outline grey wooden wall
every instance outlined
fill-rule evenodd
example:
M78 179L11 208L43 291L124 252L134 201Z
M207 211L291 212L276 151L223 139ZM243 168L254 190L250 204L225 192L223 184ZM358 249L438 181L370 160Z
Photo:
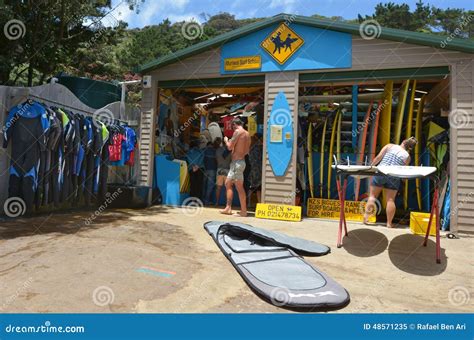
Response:
M151 88L143 88L143 95L141 105L141 114L139 130L140 137L138 173L137 174L138 184L144 186L152 186L153 182L154 146L155 137L154 128L156 122L158 90L157 82L153 78Z
M265 203L274 203L295 205L296 177L296 147L298 104L298 73L294 72L286 72L284 73L276 72L266 74L265 85L265 103L264 110L265 114L264 121L264 135L266 137L268 120L270 115L275 98L280 91L284 92L289 104L293 119L294 141L291 162L284 176L279 177L275 176L269 162L265 142L263 147L262 182L262 201Z
M451 148L450 161L451 185L451 225L454 226L455 231L460 231L474 233L474 118L474 59L459 61L453 64L451 68L451 101L450 120Z

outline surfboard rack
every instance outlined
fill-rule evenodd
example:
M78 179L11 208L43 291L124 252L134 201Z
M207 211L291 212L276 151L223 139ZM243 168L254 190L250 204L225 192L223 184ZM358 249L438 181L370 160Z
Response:
M336 156L333 154L334 162L333 168L336 170L336 181L340 206L340 217L337 238L337 248L341 248L343 246L342 239L342 233L344 228L344 236L348 236L347 226L344 208L348 177L351 176L387 176L386 171L382 172L377 166L370 166L344 165L338 164ZM436 263L441 263L440 229L440 214L438 202L439 200L439 187L440 179L437 171L427 175L422 175L414 174L409 177L399 176L391 172L390 176L395 177L406 179L429 178L434 182L434 193L427 230L424 238L423 245L426 247L432 224L435 217L436 239ZM428 167L423 167L424 171ZM415 168L422 168L420 167L412 167Z

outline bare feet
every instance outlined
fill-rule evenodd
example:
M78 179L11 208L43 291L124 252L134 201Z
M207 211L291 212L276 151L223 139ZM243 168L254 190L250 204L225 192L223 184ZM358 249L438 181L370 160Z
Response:
M232 215L232 213L231 209L226 207L224 210L222 210L218 211L222 214L227 215Z
M389 224L387 224L387 228L393 228L393 225Z
M247 212L243 212L241 211L238 213L233 214L233 216L243 217L247 217Z
M375 224L371 222L370 221L370 217L371 219L372 215L367 215L365 214L363 218L363 223L364 225L368 225L372 226Z

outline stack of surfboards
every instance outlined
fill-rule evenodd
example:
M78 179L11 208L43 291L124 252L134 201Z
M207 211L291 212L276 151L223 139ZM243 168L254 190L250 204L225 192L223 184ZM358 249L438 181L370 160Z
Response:
M422 131L423 115L425 104L425 94L420 98L416 98L417 88L417 80L406 80L395 86L394 81L388 80L381 91L370 93L362 93L357 95L357 101L350 95L326 94L300 97L300 102L312 104L336 103L340 104L332 111L328 110L320 114L319 123L309 123L307 133L307 181L309 185L310 197L335 198L336 194L334 187L335 178L332 166L332 154L336 155L338 164L343 157L351 156L350 162L360 165L370 165L382 147L390 143L399 144L405 139L411 136L415 136L419 142L412 155L412 165L426 167L430 165L430 159L438 155L442 158L448 145L437 148L424 146L422 132L432 135L441 130L430 122L428 131ZM415 186L412 182L405 182L401 188L403 205L406 210L408 206L422 210L429 210L430 188L429 180L417 178ZM354 200L359 200L369 192L369 183L362 175L354 179ZM354 134L350 111L345 114L353 102L357 104L358 112L357 139L355 150L352 150L352 135L348 138L347 133ZM320 159L313 160L313 151L319 151ZM382 195L383 206L387 201ZM319 181L319 187L315 184Z

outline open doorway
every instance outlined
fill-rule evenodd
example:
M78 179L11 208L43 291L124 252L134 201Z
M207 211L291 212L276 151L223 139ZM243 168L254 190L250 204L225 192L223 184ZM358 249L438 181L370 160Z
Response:
M304 208L310 198L338 199L335 174L331 166L336 162L346 164L371 164L384 145L391 143L398 144L410 137L415 137L419 142L411 152L410 165L429 166L437 167L442 180L441 189L440 209L444 217L442 225L445 230L449 227L449 122L448 118L449 106L449 79L401 79L384 81L376 80L368 80L364 82L318 83L299 84L299 127L302 138L298 146L298 185L302 194L301 202ZM400 224L409 224L410 212L430 212L434 189L429 179L401 181L396 200L397 211L395 220ZM347 189L347 199L351 201L366 201L369 193L370 179L358 180L350 177ZM381 196L377 204L377 221L384 221L385 198Z
M237 117L242 120L251 137L250 153L245 160L244 185L247 196L248 209L252 210L260 199L262 174L264 107L264 86L233 87L229 86L219 87L159 88L159 107L155 130L156 135L154 180L161 193L163 204L180 205L187 200L194 200L194 205L215 206L223 207L226 203L225 180L228 173L230 161L230 153L222 142L225 137L231 138L233 133L232 120ZM240 206L238 195L234 192L233 206Z

